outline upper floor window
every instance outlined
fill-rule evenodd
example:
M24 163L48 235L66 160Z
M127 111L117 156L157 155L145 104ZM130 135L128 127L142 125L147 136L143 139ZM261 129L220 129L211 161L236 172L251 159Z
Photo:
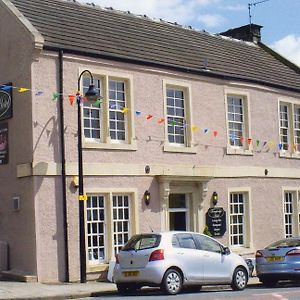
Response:
M300 153L300 105L284 102L280 102L280 116L279 120L280 124L280 137L281 151L284 152L288 151L291 153Z
M247 142L250 137L249 129L248 112L248 101L246 96L241 95L227 94L227 118L228 144L230 148L238 149L243 150L250 150L250 144Z
M98 147L128 149L135 149L135 145L133 121L133 102L130 84L131 82L129 78L124 78L106 75L98 76L94 75L94 82L96 87L99 91L102 100L92 104L85 102L83 104L83 123L85 142L84 146L89 147ZM89 87L90 81L90 77L83 77L82 82L83 92L85 93Z
M192 130L190 88L191 87L187 86L177 85L177 83L166 82L164 85L165 91L165 103L166 111L165 109L166 118L165 116L166 128L166 140L164 148L165 151L182 152L193 152L193 139Z

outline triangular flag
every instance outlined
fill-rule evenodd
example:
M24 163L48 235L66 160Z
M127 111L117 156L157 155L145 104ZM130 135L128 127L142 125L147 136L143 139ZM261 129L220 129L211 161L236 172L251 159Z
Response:
M21 93L29 91L31 89L26 88L22 88L22 87L17 90Z
M175 126L177 124L176 121L172 120L171 119L169 123L171 124L169 125Z
M259 146L260 142L259 140L256 140L256 146Z
M42 91L38 91L34 94L37 96L43 95L43 92Z
M123 107L121 111L123 113L125 113L129 111L129 109L125 107Z
M152 119L154 117L150 114L148 114L146 118L148 120Z
M207 132L208 134L208 129L206 127L204 130L205 135Z
M12 89L12 86L8 85L2 85L1 87L0 85L0 89L4 91L8 91L8 90Z
M73 104L75 99L75 95L68 95L69 101L72 106Z
M279 143L281 144L278 144L279 150L282 150L283 144Z
M247 139L248 144L249 146L252 142L252 139L250 138Z
M92 105L92 106L97 107L103 102L100 101L102 100L98 98Z
M52 100L55 101L58 99L59 95L59 93L58 92L55 92L54 91L53 96Z
M267 143L267 142L266 140L263 144L263 148Z
M244 143L244 137L240 137L241 144L242 143Z
M158 121L158 124L160 124L164 123L165 119L164 118L160 118Z
M218 133L217 131L213 131L214 138L215 137L217 137Z
M198 130L198 127L196 126L192 126L191 130L192 128L192 132L194 132Z
M135 111L136 116L140 116L141 115L141 111Z

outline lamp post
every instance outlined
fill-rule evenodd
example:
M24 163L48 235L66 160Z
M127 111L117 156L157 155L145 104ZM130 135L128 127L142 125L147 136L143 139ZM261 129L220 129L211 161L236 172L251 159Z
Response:
M81 72L78 78L78 91L76 99L78 111L77 110L78 122L78 170L79 186L78 184L79 190L79 224L80 256L80 282L85 284L86 280L86 253L85 240L84 205L85 196L84 196L83 173L82 146L82 129L81 110L81 106L82 100L79 93L80 89L80 82L81 78L84 73L88 73L91 79L91 83L89 86L88 90L85 94L85 97L90 101L96 101L98 98L98 93L93 82L93 76L89 70L85 70Z

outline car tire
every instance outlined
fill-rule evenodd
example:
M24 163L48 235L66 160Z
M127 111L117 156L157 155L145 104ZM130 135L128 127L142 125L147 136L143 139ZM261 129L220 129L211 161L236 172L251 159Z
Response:
M275 287L277 285L278 281L279 280L273 279L265 279L261 280L261 282L265 287L270 288Z
M181 291L183 283L183 278L180 272L175 269L168 269L164 275L161 286L162 290L164 290L167 294L171 295L175 295L179 293Z
M142 286L135 284L119 283L117 285L116 283L117 289L119 294L124 295L134 291L140 288Z
M244 268L240 267L239 267L235 269L232 280L231 284L231 288L236 291L240 291L244 289L246 287L248 280L248 276L247 272Z

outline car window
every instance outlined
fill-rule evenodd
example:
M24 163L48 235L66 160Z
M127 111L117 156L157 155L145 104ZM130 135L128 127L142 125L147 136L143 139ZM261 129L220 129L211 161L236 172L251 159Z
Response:
M196 249L196 246L192 235L190 234L184 233L180 234L176 234L176 238L178 239L179 247L184 248ZM173 241L172 239L172 243L173 245Z
M136 250L141 250L153 248L158 247L159 243L160 245L161 236L156 234L150 234L148 235L136 235L131 238L122 249L123 251Z
M300 245L300 240L298 239L292 238L290 239L285 239L277 241L267 246L266 249L280 248L295 247L299 247Z
M197 242L197 248L200 248L198 249L212 252L221 253L222 251L222 247L218 242L214 241L214 240L202 235L195 235L195 238Z

